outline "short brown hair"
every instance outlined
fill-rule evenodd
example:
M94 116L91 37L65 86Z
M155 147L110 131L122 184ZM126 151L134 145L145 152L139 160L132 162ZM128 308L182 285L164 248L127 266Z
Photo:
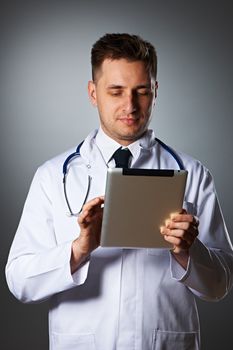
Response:
M92 77L94 82L96 76L96 72L101 66L104 60L109 58L110 59L115 60L124 58L129 61L144 61L146 68L155 79L156 81L157 71L157 55L154 46L147 41L143 40L140 36L127 34L128 33L114 33L110 34L106 34L97 41L94 44L91 51Z

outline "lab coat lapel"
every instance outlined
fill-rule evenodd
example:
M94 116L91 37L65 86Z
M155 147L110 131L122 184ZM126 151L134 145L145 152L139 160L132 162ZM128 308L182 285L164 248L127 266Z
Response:
M105 192L105 187L107 172L107 166L101 153L95 143L95 137L97 130L88 135L80 151L81 156L85 164L87 169L87 173L91 176L91 185L90 192L88 198L89 199L93 198L97 196L102 196Z

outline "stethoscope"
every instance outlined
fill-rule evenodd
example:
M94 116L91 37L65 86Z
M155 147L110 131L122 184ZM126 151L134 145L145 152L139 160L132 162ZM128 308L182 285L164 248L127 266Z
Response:
M77 147L75 151L68 156L64 162L63 167L63 186L65 199L69 212L66 214L71 217L75 216L76 217L81 213L83 206L86 202L89 194L91 183L91 179L92 179L90 175L88 175L88 182L86 194L83 203L82 203L80 211L76 213L73 212L68 198L66 186L67 181L66 181L68 173L68 166L72 160L76 159L75 158L80 156L80 150L82 145L84 141L82 141ZM175 153L175 151L159 139L155 138L156 141L174 158L178 165L180 170L185 170L183 163L179 156Z

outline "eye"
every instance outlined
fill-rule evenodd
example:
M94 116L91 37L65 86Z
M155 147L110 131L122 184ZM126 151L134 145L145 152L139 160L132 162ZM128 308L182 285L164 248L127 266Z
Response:
M142 88L144 89L138 89L137 92L138 95L146 96L150 94L152 92L148 89Z
M121 96L122 95L122 91L116 90L115 91L111 91L108 93L112 96Z
M112 92L111 95L114 96L120 96L121 94L121 92Z

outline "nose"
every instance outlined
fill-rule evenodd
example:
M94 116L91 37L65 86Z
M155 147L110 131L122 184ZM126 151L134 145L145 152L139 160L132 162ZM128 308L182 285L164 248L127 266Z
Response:
M134 96L132 93L125 96L125 98L123 106L123 113L126 115L132 114L136 112L137 108L136 105L136 101Z

